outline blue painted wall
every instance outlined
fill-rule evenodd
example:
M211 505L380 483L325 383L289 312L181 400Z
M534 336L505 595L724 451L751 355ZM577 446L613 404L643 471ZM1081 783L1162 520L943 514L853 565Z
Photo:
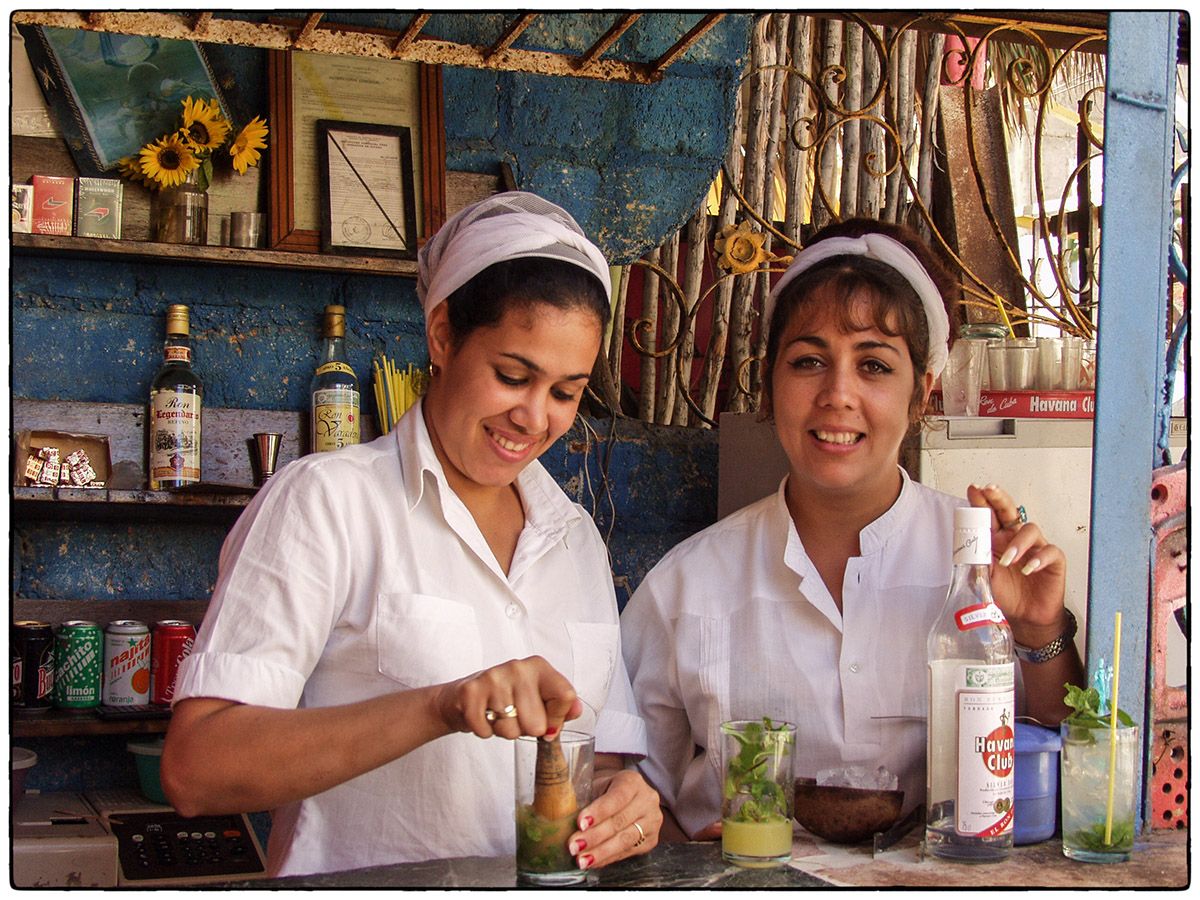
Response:
M305 410L322 308L330 302L346 305L350 360L364 380L375 352L422 365L426 359L421 316L411 279L168 263L157 265L110 259L49 258L17 254L10 263L12 394L18 398L143 403L160 358L163 314L169 302L190 305L197 363L210 406L274 410ZM647 87L446 68L447 168L493 173L501 160L512 164L520 186L544 193L572 210L615 262L631 260L680 226L707 188L725 151L734 90L745 58L751 16L729 16L657 85ZM591 510L610 544L621 603L667 548L715 520L717 453L713 432L655 427L627 421L591 420L592 432L578 426L542 459L569 494ZM13 521L10 584L13 595L42 599L198 599L211 593L224 528L217 525L17 522ZM137 782L125 738L21 740L40 755L27 786L49 791L133 785ZM665 12L648 17L624 35L613 52L625 59L655 59L700 16ZM583 50L611 24L614 14L555 15L529 33L522 46ZM239 112L265 109L261 53L238 48L208 48L217 68L236 73L231 98ZM485 43L495 40L508 16L438 14L425 33ZM408 17L380 16L379 25L395 28Z

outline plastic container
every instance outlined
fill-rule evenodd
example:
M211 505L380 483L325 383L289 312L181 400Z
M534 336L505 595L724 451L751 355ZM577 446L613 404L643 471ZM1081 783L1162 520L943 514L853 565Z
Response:
M38 757L35 752L26 748L13 746L11 752L11 786L10 807L15 808L19 799L24 796L24 786L28 773L37 763Z
M1058 803L1059 763L1061 740L1059 731L1021 722L1015 726L1014 799L1014 844L1022 845L1040 842L1053 836L1057 828Z
M134 756L141 792L150 801L161 804L168 804L162 789L160 775L161 758L164 744L163 738L152 742L130 742L126 747Z

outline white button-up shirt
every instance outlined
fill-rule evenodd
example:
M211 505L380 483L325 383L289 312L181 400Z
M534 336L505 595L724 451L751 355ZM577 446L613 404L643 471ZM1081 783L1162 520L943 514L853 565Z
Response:
M804 548L786 507L783 489L723 519L671 550L645 578L621 615L625 660L647 729L648 755L640 767L689 834L721 819L721 722L767 716L797 724L796 775L814 776L823 768L861 765L872 771L881 764L898 776L908 809L924 801L927 691L926 642L931 625L944 604L952 570L953 509L967 502L912 482L902 470L903 488L894 506L860 533L861 555L847 561L841 613Z
M192 653L181 666L174 698L213 697L278 708L315 707L352 703L395 691L448 682L511 659L539 654L569 679L585 703L583 715L566 727L596 734L596 751L642 755L646 738L621 658L616 602L606 549L594 524L535 460L517 481L527 518L506 576L466 507L447 484L417 403L390 434L367 444L304 457L277 472L240 517L222 547L218 583ZM268 857L271 874L299 874L434 858L511 854L515 849L513 746L508 740L455 733L426 744L403 757L316 796L274 810Z

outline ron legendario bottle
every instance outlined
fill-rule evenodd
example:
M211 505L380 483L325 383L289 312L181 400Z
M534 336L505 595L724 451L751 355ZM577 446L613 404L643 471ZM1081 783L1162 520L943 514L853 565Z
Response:
M192 367L192 351L189 333L189 309L184 305L168 306L163 361L151 384L148 423L148 481L150 490L167 490L193 484L201 480L201 438L203 385Z
M327 305L323 314L321 355L311 385L311 448L313 452L329 451L360 443L360 396L358 382L353 369L347 361L345 350L345 307L340 305Z
M1002 611L994 602L990 585L991 545L991 512L989 508L965 507L954 510L954 572L944 608L928 634L927 653L930 677L929 686L926 850L936 857L968 861L989 861L1007 858L1013 843L1015 731L1015 665L1011 631Z

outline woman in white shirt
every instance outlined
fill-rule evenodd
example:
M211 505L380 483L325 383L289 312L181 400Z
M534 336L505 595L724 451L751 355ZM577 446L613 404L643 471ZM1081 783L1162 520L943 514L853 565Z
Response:
M884 766L899 778L907 809L923 802L925 792L926 636L945 599L951 575L953 508L969 504L993 509L994 593L1020 647L1026 714L1051 724L1065 715L1063 682L1081 683L1081 664L1072 642L1074 622L1065 608L1065 559L1007 494L995 486L968 487L966 501L913 483L899 465L900 442L920 423L932 387L947 358L950 330L944 297L947 279L929 249L908 230L866 219L829 226L797 255L776 286L764 371L764 411L771 417L790 466L777 492L727 517L674 548L647 574L621 615L626 664L647 730L648 756L640 766L672 815L663 828L664 838L712 838L720 833L721 787L719 725L725 720L769 717L797 723L797 774L814 776L824 768Z
M606 549L594 524L535 460L571 427L607 321L609 282L606 260L565 211L531 194L512 192L483 200L455 215L420 252L418 292L424 306L432 376L428 392L388 435L366 444L302 458L276 473L235 524L222 549L217 586L192 654L181 665L162 765L165 793L184 815L271 809L270 874L299 874L436 858L511 854L515 849L513 740L521 735L553 737L564 726L595 733L597 757L593 801L580 811L570 846L580 868L597 867L655 846L661 818L657 794L624 762L644 754L644 733L622 661L615 599Z

